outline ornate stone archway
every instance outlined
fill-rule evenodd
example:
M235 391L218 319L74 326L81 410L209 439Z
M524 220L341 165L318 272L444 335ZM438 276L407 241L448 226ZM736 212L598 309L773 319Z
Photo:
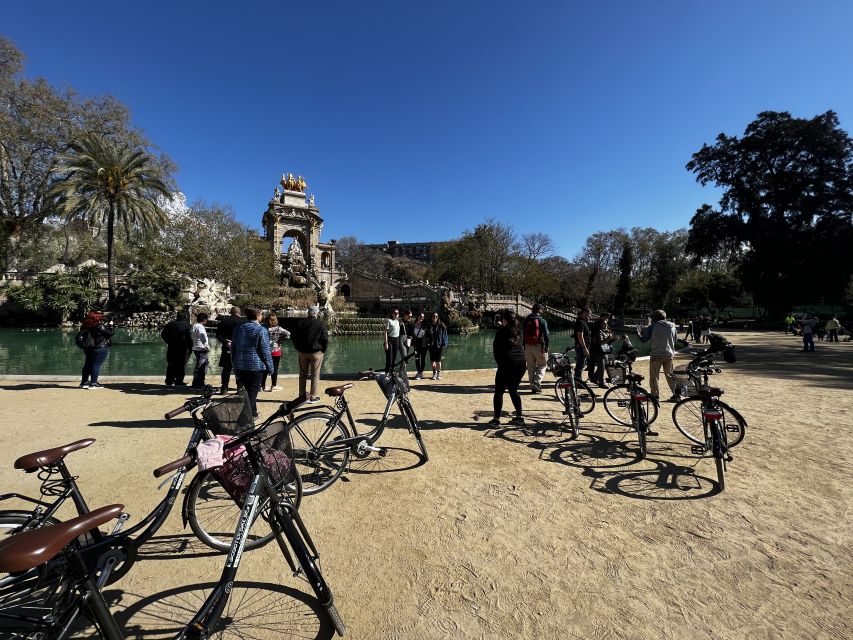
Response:
M307 196L306 191L308 186L304 178L287 174L282 176L280 184L283 189L276 188L262 219L266 239L271 245L277 272L284 277L292 261L290 256L282 251L282 243L285 237L293 237L298 243L306 269L306 284L302 285L300 280L297 286L313 286L317 291L321 303L337 294L340 283L346 279L346 275L337 267L335 240L325 244L320 241L323 224L323 220L314 202L314 196Z

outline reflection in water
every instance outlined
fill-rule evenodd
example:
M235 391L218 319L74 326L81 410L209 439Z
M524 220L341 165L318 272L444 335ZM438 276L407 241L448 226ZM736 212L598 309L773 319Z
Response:
M20 329L0 328L0 374L31 374L75 375L81 371L84 356L74 341L76 330L44 329ZM117 328L108 358L102 370L103 375L165 375L165 345L160 338L158 330ZM348 374L371 367L384 368L384 355L381 336L331 336L328 351L324 359L323 372L329 374ZM488 329L468 336L451 335L444 363L445 369L466 369L493 368L492 347L494 332ZM291 343L284 342L281 371L286 374L298 373L295 353ZM553 331L551 335L551 351L561 351L573 344L570 331ZM212 348L208 378L215 377L221 372L218 366L220 345L210 331ZM190 377L192 359L186 370Z

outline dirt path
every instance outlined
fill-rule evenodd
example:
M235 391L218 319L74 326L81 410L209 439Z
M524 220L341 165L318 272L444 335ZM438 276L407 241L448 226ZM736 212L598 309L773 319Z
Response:
M414 442L397 418L383 439L393 449L381 463L363 465L327 492L304 500L302 513L323 556L323 566L352 639L537 638L713 639L852 638L853 567L851 563L851 428L853 344L818 344L816 354L802 353L796 338L772 334L732 333L740 359L715 380L750 422L745 441L735 450L724 493L718 493L712 460L697 460L670 421L671 405L664 404L646 461L637 462L635 438L598 407L583 423L580 438L571 441L554 429L560 418L554 395L523 396L528 427L489 429L492 372L448 372L443 381L413 383L412 401L424 426L431 461L419 467ZM110 387L100 392L79 391L72 382L2 381L0 395L5 433L0 477L4 491L35 492L36 478L10 469L17 455L86 437L97 437L95 445L68 458L92 507L120 500L137 521L161 499L150 469L181 455L188 433L188 421L166 422L159 417L185 396L163 390L154 382L103 381ZM163 638L201 602L204 585L216 580L223 560L196 541L176 510L133 570L108 591L130 637ZM291 577L275 545L245 555L232 601L230 638L329 637L312 608L309 586ZM359 417L371 422L379 417L384 402L375 384L364 382L348 393ZM262 395L262 417L295 392L295 380L288 378L283 392Z

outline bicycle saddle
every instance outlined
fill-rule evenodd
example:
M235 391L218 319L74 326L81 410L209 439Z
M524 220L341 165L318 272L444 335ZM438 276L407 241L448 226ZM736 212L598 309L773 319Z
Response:
M29 471L34 471L41 467L49 465L71 452L88 447L95 442L95 439L87 438L63 446L32 453L21 457L16 460L14 464L14 468Z
M335 397L344 395L345 391L353 387L353 383L349 383L334 387L330 387L325 390L325 393L329 396Z
M10 573L28 570L46 562L55 556L67 545L77 537L117 517L123 511L124 505L112 504L92 511L63 523L37 528L14 535L0 542L0 572Z
M644 379L644 375L634 373L630 373L625 376L626 380L630 380L638 382L640 382Z
M718 397L724 394L724 390L720 388L710 387L705 387L700 390L700 394L712 397Z

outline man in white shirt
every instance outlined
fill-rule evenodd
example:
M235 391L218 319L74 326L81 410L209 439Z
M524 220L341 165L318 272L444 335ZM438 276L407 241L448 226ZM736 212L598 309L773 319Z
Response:
M192 387L198 389L204 388L206 371L208 364L209 352L210 348L208 338L205 327L208 321L208 315L201 311L197 316L191 332L193 345L192 349L195 356L195 365L193 377Z

